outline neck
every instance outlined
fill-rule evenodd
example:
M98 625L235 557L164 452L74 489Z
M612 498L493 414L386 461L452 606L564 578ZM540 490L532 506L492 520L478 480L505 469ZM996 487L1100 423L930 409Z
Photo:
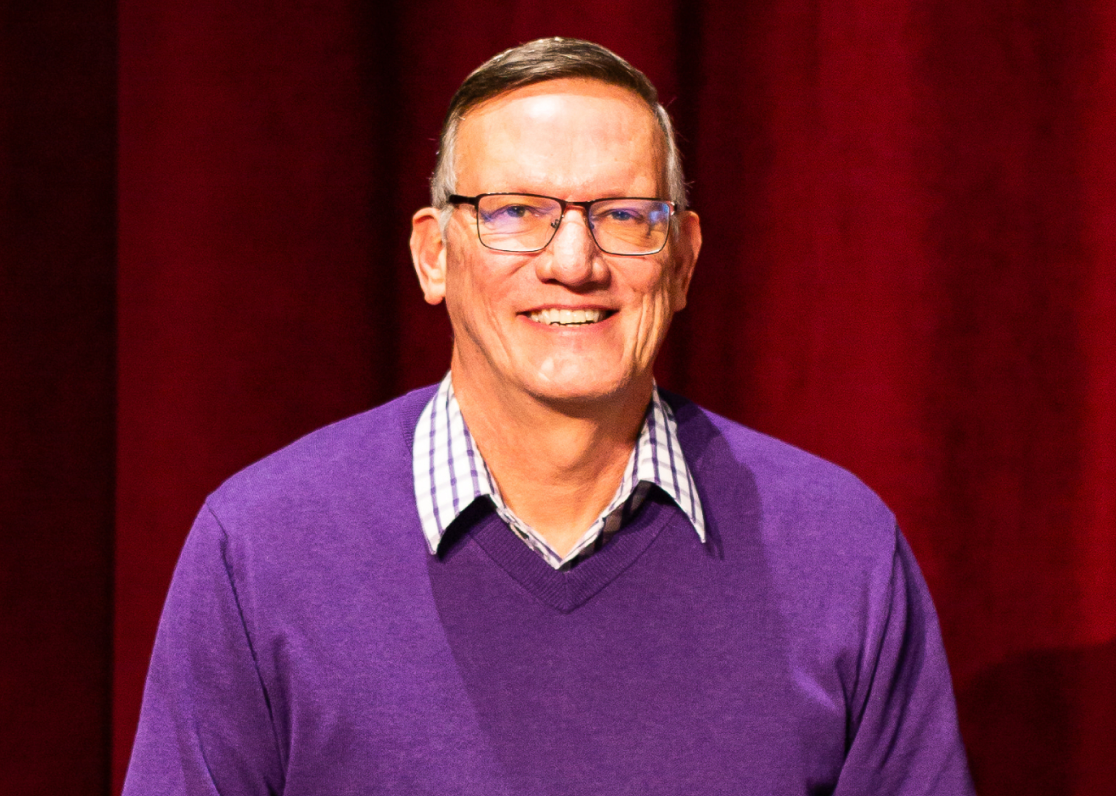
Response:
M614 497L639 434L650 397L652 381L649 374L644 382L600 400L574 403L550 403L497 384L479 383L466 372L455 352L452 367L455 394L470 432L510 509L540 534L555 551L564 556Z

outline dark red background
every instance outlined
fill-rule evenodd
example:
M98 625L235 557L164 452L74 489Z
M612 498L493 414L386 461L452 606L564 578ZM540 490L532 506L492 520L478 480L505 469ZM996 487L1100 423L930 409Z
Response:
M650 74L675 117L706 240L690 300L660 361L660 381L716 410L832 459L859 474L894 507L917 553L938 605L974 773L982 794L1111 794L1116 772L1116 9L1102 0L772 0L765 2L417 2L374 11L366 1L11 0L0 12L0 603L6 651L0 659L0 793L101 794L118 789L131 746L146 663L165 588L184 535L204 495L232 472L307 431L440 377L448 361L450 333L443 311L423 305L405 249L410 213L423 204L442 110L465 73L502 48L545 34L585 36L613 48Z

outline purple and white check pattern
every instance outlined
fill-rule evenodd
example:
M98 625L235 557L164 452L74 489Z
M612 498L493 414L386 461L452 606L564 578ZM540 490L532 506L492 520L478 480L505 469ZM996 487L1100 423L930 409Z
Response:
M451 374L447 374L421 414L414 436L413 466L416 501L422 528L431 552L435 554L449 524L477 498L489 496L499 516L532 549L556 569L567 567L598 550L643 502L652 484L659 486L689 518L701 541L705 541L704 515L694 483L678 443L675 419L669 406L662 401L656 386L637 442L614 498L565 557L557 554L536 531L517 517L505 504L497 486L473 441L459 408L452 386Z

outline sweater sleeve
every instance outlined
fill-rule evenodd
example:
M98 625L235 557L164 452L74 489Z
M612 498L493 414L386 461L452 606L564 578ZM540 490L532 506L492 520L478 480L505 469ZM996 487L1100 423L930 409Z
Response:
M896 544L889 586L890 603L882 614L882 625L862 659L861 681L868 693L857 701L859 714L852 717L852 738L834 796L969 796L973 793L965 753L959 733L953 691L936 615L928 590L905 538L896 530Z
M208 506L203 508L190 532L178 562L160 622L146 684L140 721L124 788L124 796L209 796L219 794L246 796L282 793L283 771L267 695L259 673L229 565L229 538Z

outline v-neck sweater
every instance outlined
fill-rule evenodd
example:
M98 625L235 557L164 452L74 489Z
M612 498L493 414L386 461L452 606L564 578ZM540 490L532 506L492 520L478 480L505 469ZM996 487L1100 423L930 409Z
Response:
M932 604L913 558L886 507L861 482L832 465L668 395L705 511L708 541L703 545L680 509L655 490L630 522L593 556L569 571L556 571L525 546L483 501L461 516L435 557L429 553L419 524L411 479L411 434L432 387L316 432L233 477L210 497L186 540L160 624L125 794L137 794L478 794L970 794L950 683Z

